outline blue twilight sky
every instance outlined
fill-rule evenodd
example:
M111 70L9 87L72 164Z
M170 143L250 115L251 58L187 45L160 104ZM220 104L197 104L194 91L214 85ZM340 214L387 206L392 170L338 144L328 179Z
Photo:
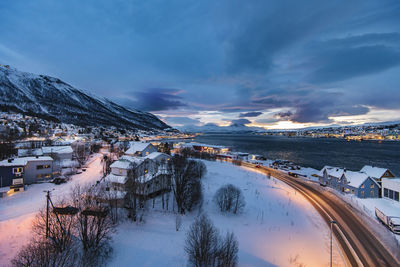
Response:
M234 123L271 128L293 128L306 126L400 120L400 0L327 1L315 0L310 1L286 0L269 1L207 0L158 1L114 0L77 1L31 0L1 0L0 5L0 63L9 64L21 70L58 77L74 86L111 99L126 106L153 112L172 126L214 124L223 125Z

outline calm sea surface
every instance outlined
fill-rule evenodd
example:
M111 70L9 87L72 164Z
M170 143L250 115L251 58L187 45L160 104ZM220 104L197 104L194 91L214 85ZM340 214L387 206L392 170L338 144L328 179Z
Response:
M310 167L320 169L325 165L344 167L350 170L359 170L365 165L370 165L388 168L394 172L396 176L400 176L400 142L356 141L348 141L337 139L315 138L294 138L275 136L267 136L236 134L207 134L195 137L194 141L197 142L219 145L231 146L234 151L240 151L263 155L270 159L283 159L288 160L305 167Z

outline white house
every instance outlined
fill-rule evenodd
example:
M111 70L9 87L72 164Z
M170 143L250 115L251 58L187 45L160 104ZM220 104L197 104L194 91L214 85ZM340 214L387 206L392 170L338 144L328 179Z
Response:
M399 201L400 183L400 178L385 178L383 179L382 180L382 193L383 191L382 197L384 198L391 199L397 201Z
M144 157L154 152L157 152L157 150L151 143L137 142L130 142L130 147L125 153L125 155L134 156Z
M143 161L145 159L136 157L128 156L124 155L126 156L122 156L121 158L110 165L111 171L112 174L122 176L127 176L128 174L128 170L134 165L140 165Z

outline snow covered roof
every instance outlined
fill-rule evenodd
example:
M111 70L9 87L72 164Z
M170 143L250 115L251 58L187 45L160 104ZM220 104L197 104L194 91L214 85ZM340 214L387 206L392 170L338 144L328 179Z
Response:
M124 159L119 159L121 160L116 161L110 165L111 168L128 169L129 169L132 163L131 161Z
M37 157L25 157L15 158L11 160L11 162L8 161L8 159L1 161L0 162L0 166L25 166L28 162L33 161L52 161L54 160L50 157L46 156L39 156Z
M137 157L125 155L124 155L119 159L123 160L127 160L138 165L142 163L144 160L144 158L142 157Z
M73 153L73 150L71 146L50 146L48 147L42 147L42 150L44 154L48 154L52 153L59 154L64 154Z
M106 182L116 183L125 184L126 180L126 176L120 176L112 174L110 174L108 175L104 178L105 183Z
M168 157L172 157L170 155L160 152L153 152L151 153L144 158L148 159L155 160L159 157L162 156Z
M130 148L124 153L127 154L132 154L132 155L136 153L137 152L141 152L146 149L149 145L151 145L150 143L138 142L130 142Z
M30 156L32 155L37 156L35 155L39 156L42 156L43 154L42 149L40 148L36 148L34 149L18 149L18 156L21 157Z
M110 165L111 168L128 169L130 168L131 164L137 165L141 164L144 160L144 158L124 155L121 158Z
M360 187L360 186L365 180L369 178L370 177L366 174L362 172L358 172L348 171L344 172L344 174L345 177L348 182L348 186L349 185L356 188ZM374 179L370 179L373 181L376 183Z
M343 174L345 171L344 169L337 167L328 166L324 166L318 174L318 176L323 177L324 175L324 171L326 170L328 175L333 177L340 178Z
M375 167L367 165L366 165L359 171L365 173L369 176L375 178L381 178L385 173L389 169L383 168Z

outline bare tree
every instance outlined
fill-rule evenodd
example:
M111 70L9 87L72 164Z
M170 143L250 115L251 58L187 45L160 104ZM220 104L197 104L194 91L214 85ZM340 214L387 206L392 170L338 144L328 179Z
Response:
M61 252L71 246L73 242L73 235L76 233L74 228L76 221L76 216L57 214L55 210L50 208L47 218L47 213L45 209L42 209L36 217L33 223L32 228L33 232L39 237L47 237L55 250ZM57 207L63 207L67 206L66 201L64 200L57 203Z
M192 224L187 234L185 250L188 256L189 263L191 266L202 267L233 267L237 266L238 256L238 242L235 236L232 232L228 232L225 238L223 238L219 235L219 231L214 226L210 219L205 215L203 214Z
M217 256L217 266L226 267L232 267L237 266L238 258L238 242L233 232L228 232L223 240L220 242L218 251Z
M82 264L86 266L93 266L100 265L104 260L108 258L112 250L110 245L111 235L114 229L114 226L109 214L108 209L104 207L103 203L99 200L104 198L103 192L97 187L87 186L83 188L79 185L72 189L71 197L75 200L75 204L81 212L77 216L77 227L76 225L77 236L81 244L83 251Z
M189 262L192 266L201 267L215 266L216 259L218 252L219 232L214 226L211 221L207 216L203 214L191 225L187 235L185 247L185 252L187 253Z
M53 246L53 244L51 241L44 238L36 238L38 239L33 239L27 244L29 245L24 246L12 260L11 262L11 266L20 267L35 267L39 266L44 267L71 267L76 266L78 256L74 247L69 247L61 252Z
M241 212L245 205L245 201L242 193L240 189L236 187L231 184L226 185L219 188L214 197L214 201L218 206L220 208L221 212L231 212L235 214Z
M177 205L179 213L183 214L187 211L191 211L192 208L201 201L202 195L202 191L201 184L200 180L206 171L204 163L194 160L189 160L184 157L179 155L175 155L169 162L168 167L168 171L171 175L172 179L171 185Z

